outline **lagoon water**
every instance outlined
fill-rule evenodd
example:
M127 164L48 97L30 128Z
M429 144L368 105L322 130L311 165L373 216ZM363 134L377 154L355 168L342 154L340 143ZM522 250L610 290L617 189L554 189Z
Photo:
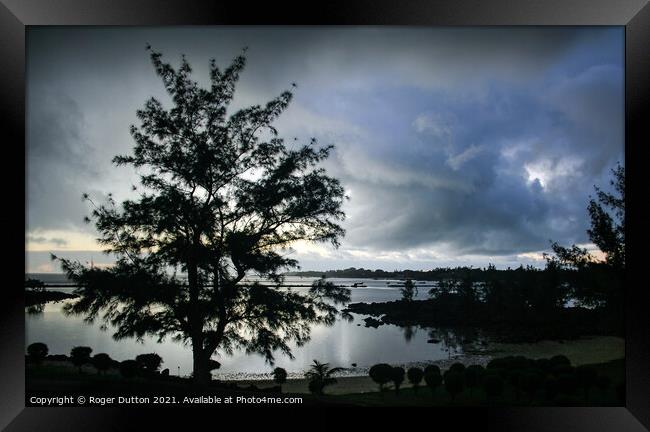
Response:
M425 363L463 355L462 346L453 342L461 336L443 331L433 335L442 342L429 344L430 330L421 328L403 328L392 325L383 325L377 328L364 327L363 316L353 314L354 320L350 322L341 319L329 327L319 325L312 328L311 340L302 347L293 347L294 360L278 352L275 365L286 369L291 376L299 376L314 359L350 369L350 375L363 374L371 364L382 362L394 364ZM68 354L73 346L90 346L94 354L104 352L118 360L130 359L141 353L157 352L164 360L162 368L169 368L171 374L190 375L192 367L191 348L168 338L160 343L154 338L147 338L141 343L133 339L113 340L111 328L103 330L101 322L87 323L79 316L67 316L62 313L63 302L46 304L42 314L26 314L26 343L43 342L48 345L50 354ZM236 352L232 355L220 355L213 357L221 363L221 368L213 372L214 376L221 379L265 378L272 368L261 355ZM364 279L346 279L332 278L328 279L339 286L362 282L367 286L351 288L351 302L382 302L400 299L399 288L386 286L396 281ZM310 285L314 278L289 277L284 281L288 285ZM429 288L420 288L418 298L426 298ZM294 287L296 291L309 289Z

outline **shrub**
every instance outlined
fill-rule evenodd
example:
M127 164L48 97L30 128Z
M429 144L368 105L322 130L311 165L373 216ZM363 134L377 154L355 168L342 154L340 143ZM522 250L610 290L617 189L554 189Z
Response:
M451 396L452 400L455 400L456 396L463 391L464 385L464 378L462 373L449 371L444 375L444 384L447 391Z
M392 379L391 379L395 387L395 391L397 395L399 393L399 389L405 377L405 370L401 367L393 367L392 370Z
M433 372L429 372L424 375L424 380L427 386L431 389L433 395L435 392L436 388L440 386L442 383L442 376L438 373Z
M441 371L438 365L429 365L424 368L424 374L425 376L429 374L436 374L441 375Z
M413 388L416 393L418 388L424 376L424 373L422 369L415 367L413 367L408 369L407 374L408 381L412 384Z
M48 348L46 344L38 342L30 344L27 349L29 360L35 363L40 363L47 357L48 353Z
M109 355L105 353L101 353L94 355L91 362L93 366L97 369L98 373L99 374L108 370L111 366L113 362Z
M287 379L287 372L284 368L276 367L273 371L272 373L273 377L275 383L281 385L285 383Z
M125 360L120 363L119 369L121 374L124 378L130 379L137 376L140 370L140 363L135 360Z
M160 367L162 362L162 358L158 354L154 353L149 353L145 354L141 354L136 356L135 360L143 371L150 374L157 372Z
M457 362L457 363L452 364L449 369L450 372L464 373L464 372L466 368L464 364L460 363Z
M379 386L380 391L383 391L384 385L393 380L393 367L388 364L384 363L380 363L373 366L369 369L369 375L373 381L377 383Z
M79 368L79 372L82 373L82 366L90 361L90 354L92 353L92 349L90 347L82 346L78 346L72 348L70 355L70 359L73 364Z

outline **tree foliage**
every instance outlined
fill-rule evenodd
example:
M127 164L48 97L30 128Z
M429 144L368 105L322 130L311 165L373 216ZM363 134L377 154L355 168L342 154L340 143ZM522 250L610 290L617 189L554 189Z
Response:
M48 353L48 348L46 344L38 342L28 345L27 350L28 356L31 361L35 363L39 363L43 361L47 357Z
M417 298L418 292L417 288L411 279L407 279L404 284L404 287L400 288L400 291L402 296L402 300L409 302L413 301L416 296Z
M66 307L68 313L81 314L91 321L98 318L116 327L115 338L155 336L162 340L166 335L193 345L194 376L199 383L209 379L209 360L217 349L227 354L240 347L250 353L261 353L272 364L275 351L292 357L289 342L307 343L312 323L332 324L337 314L336 305L349 300L349 292L321 283L305 294L279 289L280 270L298 266L286 253L296 241L328 242L337 248L345 232L339 224L345 216L341 208L345 196L342 185L319 165L331 154L332 146L319 147L315 140L288 148L273 124L292 101L293 93L287 89L264 105L255 105L230 113L229 108L247 59L242 52L224 71L211 59L207 89L191 78L192 68L184 56L178 69L163 60L161 54L148 47L152 63L171 101L170 109L153 97L136 113L140 123L129 128L135 144L132 154L115 156L114 164L132 166L139 174L138 196L118 203L110 194L106 203L98 204L85 195L93 207L91 218L100 234L99 243L118 259L111 269L86 268L79 263L60 259L64 271L79 284L80 300ZM274 281L273 285L245 282L246 275L255 275Z

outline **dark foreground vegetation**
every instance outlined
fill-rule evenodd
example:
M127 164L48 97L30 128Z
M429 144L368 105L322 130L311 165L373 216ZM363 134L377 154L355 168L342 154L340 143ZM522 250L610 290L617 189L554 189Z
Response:
M567 357L560 355L550 358L532 360L521 356L510 356L491 360L486 366L454 364L444 372L434 364L422 369L414 367L408 369L383 363L374 365L369 371L370 378L377 384L379 392L339 395L325 395L325 387L338 384L333 375L343 370L317 361L305 372L306 386L311 395L300 395L305 403L356 405L466 405L511 406L515 405L580 406L624 406L624 359L600 364L573 366ZM276 385L264 387L212 380L207 387L197 389L190 378L170 375L168 368L160 371L162 358L154 353L138 355L134 360L116 361L103 353L91 356L92 349L88 347L74 347L69 355L49 355L46 344L34 343L27 348L27 387L29 396L55 394L66 391L105 396L175 396L180 400L187 396L209 395L216 396L249 395L277 397L284 394L281 387L287 380L286 370L277 367L272 374Z
M343 395L337 398L358 405L447 406L451 405L472 406L621 406L625 405L624 366L623 359L600 364L572 366L567 358L563 356L534 360L519 356L494 359L484 368L479 365L464 366L458 362L442 373L435 365L424 369L412 368L407 371L405 381L403 368L380 364L375 366L373 379L383 389L379 392ZM385 387L392 384L392 388Z

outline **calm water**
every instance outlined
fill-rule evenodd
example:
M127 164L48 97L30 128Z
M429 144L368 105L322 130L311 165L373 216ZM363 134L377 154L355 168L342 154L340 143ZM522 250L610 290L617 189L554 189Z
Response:
M358 364L348 372L352 374L363 374L368 366L380 362L395 364L424 363L462 356L463 350L461 342L466 336L439 329L406 328L390 325L384 325L377 328L365 328L363 320L366 316L354 315L354 320L350 322L342 320L330 327L317 325L313 327L311 340L304 347L293 347L294 360L279 353L276 357L276 365L285 368L292 375L299 375L315 359L338 366L351 368L353 363ZM48 345L50 354L67 354L73 346L90 346L94 353L105 352L118 361L132 358L141 353L156 352L164 359L163 368L169 368L171 374L189 375L192 368L191 347L167 339L160 343L152 338L146 338L143 343L130 339L113 341L111 328L102 331L100 322L86 324L80 316L65 316L62 312L63 302L46 304L42 314L26 314L26 343L43 342ZM262 377L273 369L260 355L248 355L243 352L237 352L230 356L226 355L213 357L222 364L221 368L214 372L214 376L223 379ZM367 287L351 288L351 302L382 302L400 299L399 287L387 287L387 280L355 279L330 279L330 281L340 285L350 285L356 282L363 282ZM310 284L313 278L287 277L286 284ZM418 298L426 298L429 288L420 288ZM431 337L439 339L441 343L427 343ZM292 288L305 291L309 288Z

